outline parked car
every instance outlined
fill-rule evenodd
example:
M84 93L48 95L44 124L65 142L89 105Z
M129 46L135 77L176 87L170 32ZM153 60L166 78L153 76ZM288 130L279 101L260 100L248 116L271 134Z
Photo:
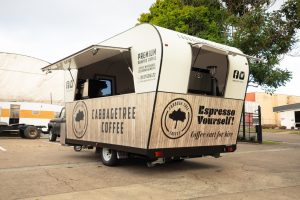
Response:
M56 141L57 137L60 137L61 124L66 122L66 115L65 108L62 108L61 112L60 113L58 118L51 119L49 123L48 124L49 140L50 141Z

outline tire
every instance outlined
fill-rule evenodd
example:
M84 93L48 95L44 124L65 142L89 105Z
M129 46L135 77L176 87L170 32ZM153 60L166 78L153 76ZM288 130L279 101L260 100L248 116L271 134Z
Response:
M51 142L56 141L57 135L53 133L52 129L50 129L49 132L49 141L53 141Z
M114 150L106 148L102 148L100 155L102 160L102 163L107 166L114 166L118 164L119 160L117 158L117 152Z
M28 128L27 126L24 132L25 138L30 139L35 139L39 137L40 136L40 132L36 127L32 126L28 126Z

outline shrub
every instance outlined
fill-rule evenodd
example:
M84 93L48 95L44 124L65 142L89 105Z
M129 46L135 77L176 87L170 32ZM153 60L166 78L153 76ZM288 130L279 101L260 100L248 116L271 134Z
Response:
M262 127L264 129L274 129L278 126L275 124L263 124Z
M286 129L286 126L280 126L279 129Z

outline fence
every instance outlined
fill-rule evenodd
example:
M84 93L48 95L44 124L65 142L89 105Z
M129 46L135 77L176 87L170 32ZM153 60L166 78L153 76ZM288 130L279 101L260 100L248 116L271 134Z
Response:
M261 116L261 107L257 105L257 109L245 109L245 105L244 103L243 109L240 126L238 138L239 141L246 141L262 143L262 135Z

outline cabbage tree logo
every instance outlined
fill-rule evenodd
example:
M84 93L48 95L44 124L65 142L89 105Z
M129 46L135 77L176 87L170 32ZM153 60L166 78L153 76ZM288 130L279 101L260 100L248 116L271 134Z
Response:
M176 139L182 137L188 130L191 124L192 120L192 109L189 103L184 99L179 98L171 101L165 108L162 115L161 122L161 126L164 133L168 138L172 139Z
M72 125L74 133L77 138L82 138L84 135L86 131L88 123L88 114L86 104L82 101L78 101L80 102L77 102L74 108L73 112L72 121Z

